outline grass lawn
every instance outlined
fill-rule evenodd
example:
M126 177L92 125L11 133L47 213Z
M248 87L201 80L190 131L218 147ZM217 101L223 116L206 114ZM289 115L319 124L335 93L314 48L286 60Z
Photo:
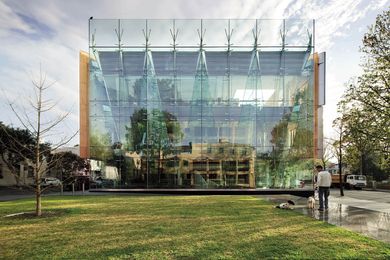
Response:
M0 202L0 259L6 259L102 259L198 259L202 258L215 259L262 259L266 258L325 259L345 258L350 259L365 259L369 258L390 259L390 245L310 218L291 211L275 209L269 202L249 196L121 196L101 196L67 197L53 196L43 198L43 209L59 215L38 218L18 217L4 219L4 215L19 212L34 211L34 201L29 199L6 202Z

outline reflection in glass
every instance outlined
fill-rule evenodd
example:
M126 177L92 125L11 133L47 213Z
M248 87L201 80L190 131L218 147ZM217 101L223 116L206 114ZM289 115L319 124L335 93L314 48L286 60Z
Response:
M300 188L304 180L311 180L313 156L314 107L312 21L254 20L98 20L92 19L91 23L89 81L90 158L97 162L94 177L104 180L101 187L148 188ZM291 29L299 33L293 34Z

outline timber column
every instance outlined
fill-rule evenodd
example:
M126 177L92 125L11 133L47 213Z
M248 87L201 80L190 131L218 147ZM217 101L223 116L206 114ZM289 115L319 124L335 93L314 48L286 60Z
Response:
M80 97L80 134L80 158L89 158L89 54L80 50L79 61L79 91Z
M314 120L314 158L317 159L319 158L318 147L318 143L319 131L318 126L319 128L318 119L319 121L318 114L318 110L319 80L319 58L317 53L314 53L314 104L313 103Z

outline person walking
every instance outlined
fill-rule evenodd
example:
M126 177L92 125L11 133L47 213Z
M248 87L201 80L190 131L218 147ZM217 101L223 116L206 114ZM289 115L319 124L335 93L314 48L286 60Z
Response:
M317 184L319 195L319 211L323 211L328 209L328 197L330 193L330 188L332 180L331 175L328 171L324 170L322 166L317 164L316 169L318 173L317 178Z

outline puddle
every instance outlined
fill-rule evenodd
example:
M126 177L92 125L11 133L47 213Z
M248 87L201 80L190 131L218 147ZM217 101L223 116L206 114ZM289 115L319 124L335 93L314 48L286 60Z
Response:
M364 234L375 239L390 243L390 213L381 212L335 203L329 202L329 210L322 212L315 210L308 209L306 205L307 200L306 198L294 197L287 195L282 195L280 196L267 196L266 199L276 204L282 202L284 202L288 199L292 199L296 204L294 210L303 214L309 216L318 220L328 222L328 223L342 227L352 231ZM317 202L317 209L318 207L318 200Z

